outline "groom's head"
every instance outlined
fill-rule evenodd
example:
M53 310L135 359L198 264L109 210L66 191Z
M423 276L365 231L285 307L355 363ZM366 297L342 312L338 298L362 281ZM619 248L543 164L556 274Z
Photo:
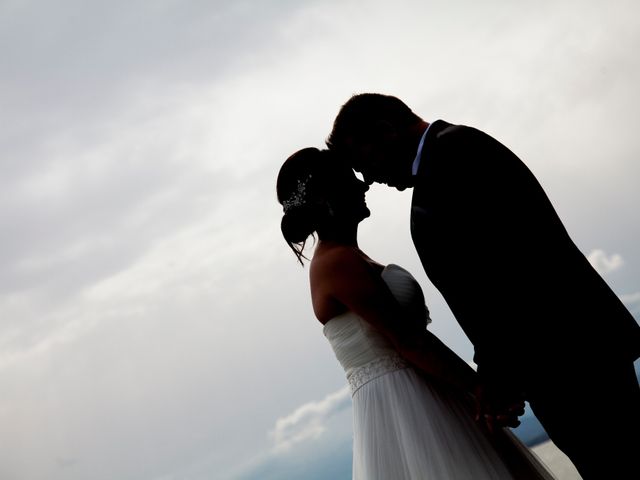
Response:
M347 160L355 170L361 172L367 183L384 183L402 190L413 185L411 169L421 135L427 124L419 117L411 111L409 107L396 97L372 93L353 95L342 107L334 122L333 129L327 140L328 147Z

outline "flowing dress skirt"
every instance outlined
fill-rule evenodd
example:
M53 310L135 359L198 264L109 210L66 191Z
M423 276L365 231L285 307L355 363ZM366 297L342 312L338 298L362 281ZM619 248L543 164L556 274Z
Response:
M354 445L353 480L458 480L549 479L553 478L540 461L506 428L493 435L486 433L473 418L471 402L464 400L445 387L427 380L411 368L402 368L382 374L357 387L353 394Z

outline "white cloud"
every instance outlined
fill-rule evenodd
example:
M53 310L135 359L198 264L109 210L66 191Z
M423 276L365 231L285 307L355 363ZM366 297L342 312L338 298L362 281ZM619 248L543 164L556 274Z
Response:
M351 392L348 385L336 391L329 394L322 400L309 402L299 407L290 414L277 420L274 428L269 434L274 443L274 452L287 451L294 445L305 440L319 437L325 430L325 421L334 414L351 405Z
M622 256L618 254L607 255L603 250L596 249L589 253L587 257L592 266L601 274L606 274L617 270L623 266L624 262Z
M620 297L621 300L627 307L632 313L640 313L640 291L635 293L622 295Z

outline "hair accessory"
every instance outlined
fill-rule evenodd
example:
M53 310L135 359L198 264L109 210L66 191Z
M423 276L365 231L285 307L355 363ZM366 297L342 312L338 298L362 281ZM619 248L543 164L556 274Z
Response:
M284 213L286 213L291 210L291 208L300 206L305 203L307 193L306 189L309 182L313 175L309 174L306 178L297 181L297 187L296 191L292 194L290 198L282 202Z

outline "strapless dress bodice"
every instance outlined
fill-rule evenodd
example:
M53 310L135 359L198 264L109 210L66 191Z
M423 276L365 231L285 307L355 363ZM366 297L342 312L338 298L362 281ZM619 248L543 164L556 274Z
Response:
M324 326L323 333L331 345L337 359L345 371L347 379L354 393L358 388L372 379L391 371L409 367L408 363L400 356L390 341L369 323L350 310L329 320ZM381 275L393 295L407 314L397 321L421 321L425 326L429 322L428 311L425 305L423 293L415 278L406 270L394 264L385 267Z

